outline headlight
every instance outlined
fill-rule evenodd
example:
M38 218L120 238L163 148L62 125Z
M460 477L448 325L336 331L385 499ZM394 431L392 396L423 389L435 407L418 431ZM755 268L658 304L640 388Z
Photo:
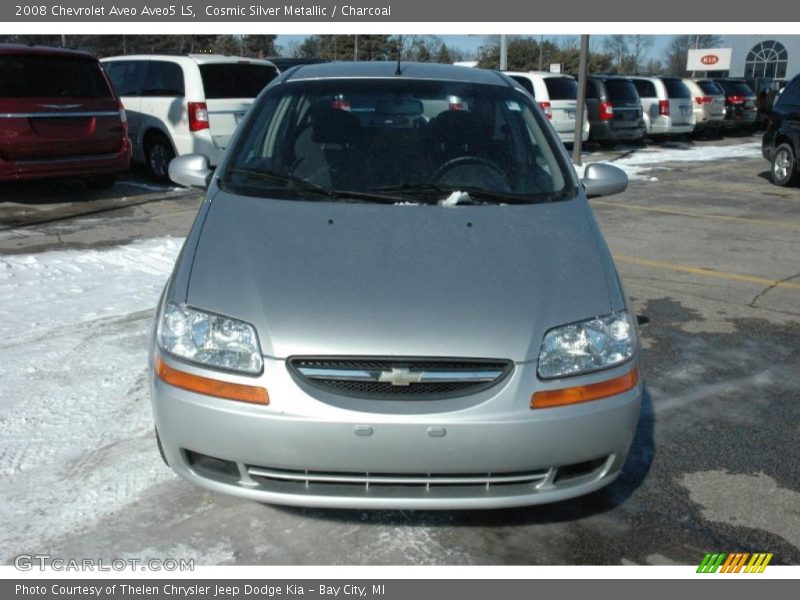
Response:
M206 365L252 374L259 374L264 366L257 335L252 325L241 321L170 303L165 308L157 329L158 346L165 351L181 358Z
M635 349L635 330L626 311L621 312L555 328L546 333L539 355L538 370L539 377L546 379L581 374L604 369L623 363L632 357Z

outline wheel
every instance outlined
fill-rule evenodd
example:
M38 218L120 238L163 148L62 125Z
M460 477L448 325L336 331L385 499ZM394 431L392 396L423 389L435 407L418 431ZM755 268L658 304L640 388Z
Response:
M85 182L88 187L94 190L105 190L111 188L117 180L117 176L107 174L105 175L98 175L89 177L85 179Z
M144 149L146 170L152 179L159 182L169 182L168 167L171 160L176 156L169 140L166 136L161 133L154 133L149 135L146 141Z
M500 166L489 160L478 156L462 156L447 161L438 167L430 177L431 182L457 186L467 184L472 185L469 179L476 178L475 185L479 187L485 187L480 184L485 182L483 177L476 177L477 173L475 167L482 167L494 176L494 185L486 186L487 189L494 189L500 192L509 192L511 188L507 176ZM448 176L456 180L448 182ZM464 171L459 173L460 169Z
M798 170L795 153L793 147L788 143L783 143L777 148L773 157L771 170L772 180L775 185L782 186L791 186L798 180Z

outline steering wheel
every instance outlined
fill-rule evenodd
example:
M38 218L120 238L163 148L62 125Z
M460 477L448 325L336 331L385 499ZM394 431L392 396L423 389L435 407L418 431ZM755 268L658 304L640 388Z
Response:
M498 191L511 191L511 187L507 175L500 166L488 159L477 156L461 156L447 161L438 167L431 176L430 180L435 183L442 183L448 173L457 168L471 166L481 167L491 171L500 184ZM452 185L458 185L458 182L451 182Z

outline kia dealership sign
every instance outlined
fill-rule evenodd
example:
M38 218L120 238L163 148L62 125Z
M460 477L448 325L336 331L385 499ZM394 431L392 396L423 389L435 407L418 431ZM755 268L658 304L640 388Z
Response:
M687 70L692 71L730 71L732 48L714 48L712 49L691 49L688 51L687 64Z

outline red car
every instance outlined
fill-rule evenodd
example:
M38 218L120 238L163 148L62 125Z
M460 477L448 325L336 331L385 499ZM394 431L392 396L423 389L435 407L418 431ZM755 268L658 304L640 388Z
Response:
M131 152L125 113L118 96L96 58L89 53L46 47L0 44L0 182L61 177L82 177L92 187L100 189L112 186L118 174L128 170Z

